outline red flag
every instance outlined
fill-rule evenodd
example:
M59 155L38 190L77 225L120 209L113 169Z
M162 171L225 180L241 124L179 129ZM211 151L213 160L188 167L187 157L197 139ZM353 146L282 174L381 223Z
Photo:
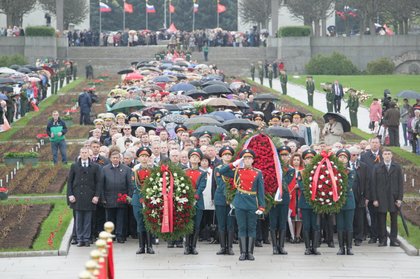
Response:
M222 13L226 11L226 7L223 5L218 3L217 7L217 11L218 13Z
M128 13L133 13L133 5L128 3L124 3L124 11Z
M175 8L170 2L169 7L170 14L171 13L175 13Z

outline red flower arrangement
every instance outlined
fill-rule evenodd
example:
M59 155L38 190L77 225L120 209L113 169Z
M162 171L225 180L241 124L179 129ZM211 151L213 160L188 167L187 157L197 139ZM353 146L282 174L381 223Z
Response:
M77 112L77 109L67 109L63 111L65 112L64 113L70 114L68 113L73 113Z
M347 175L344 166L339 162L337 158L330 153L323 151L321 154L314 157L311 164L306 167L303 175L304 179L304 190L303 192L308 203L312 206L314 211L319 214L328 213L336 213L340 211L346 200L347 186Z
M3 187L1 188L0 189L0 200L6 200L8 197L8 188Z
M126 194L118 193L117 198L117 203L127 204L131 203L131 198Z
M36 135L37 140L38 139L45 139L49 138L48 134L40 134L42 133Z
M148 231L165 240L175 240L192 233L194 224L193 219L195 213L195 209L194 205L196 201L195 196L195 192L189 179L181 168L171 163L156 167L153 169L148 179L145 180L144 186L141 190L144 204L143 212L145 225ZM167 193L170 191L171 184L173 184L172 194L173 214L168 217L172 220L173 228L172 232L162 232L164 220L165 202L166 194L164 191L164 180L166 184ZM170 173L172 174L172 183L171 182Z

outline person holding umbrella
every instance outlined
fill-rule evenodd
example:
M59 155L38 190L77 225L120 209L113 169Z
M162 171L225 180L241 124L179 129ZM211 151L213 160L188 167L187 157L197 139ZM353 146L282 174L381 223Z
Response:
M288 77L286 72L284 71L286 70L282 70L281 72L280 70L280 77L279 75L282 91L283 95L287 95L287 87Z
M308 96L308 105L312 107L313 107L313 97L315 89L315 84L312 76L308 75L306 81L306 88Z
M337 120L333 115L329 115L331 116L327 116L328 121L325 125L323 129L322 133L324 136L324 140L327 146L328 145L333 145L334 143L342 141L342 136L344 132L343 127L343 125L339 122Z
M332 86L332 93L334 97L334 112L339 113L341 113L341 99L343 98L344 94L343 87L339 82L338 80L335 80L333 85Z

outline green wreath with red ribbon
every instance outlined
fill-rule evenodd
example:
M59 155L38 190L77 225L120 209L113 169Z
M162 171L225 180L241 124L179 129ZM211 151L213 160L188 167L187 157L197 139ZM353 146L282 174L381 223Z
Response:
M319 155L315 156L312 161L305 169L303 174L304 184L304 193L306 200L317 214L332 213L338 213L344 205L346 201L347 193L348 178L346 173L346 169L340 161L331 153L323 152Z
M152 169L150 176L146 180L142 192L144 206L143 210L144 222L147 230L158 237L167 240L177 240L193 232L194 224L193 218L195 214L195 191L192 186L190 178L186 176L185 171L179 167L171 163L166 163Z

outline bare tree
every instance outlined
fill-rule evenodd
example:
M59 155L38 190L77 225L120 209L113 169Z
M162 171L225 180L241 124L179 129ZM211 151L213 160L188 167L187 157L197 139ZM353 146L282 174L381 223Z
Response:
M244 0L239 3L239 13L242 19L246 23L254 23L258 24L260 28L268 28L268 23L271 17L271 0Z
M7 21L7 26L22 26L23 15L30 12L34 8L37 1L38 0L0 0L0 13L4 13L6 15Z
M88 13L88 8L85 0L64 0L64 29L68 29L68 26L70 23L77 24L81 23L86 17ZM52 14L56 15L56 0L38 0L44 10L49 12Z

